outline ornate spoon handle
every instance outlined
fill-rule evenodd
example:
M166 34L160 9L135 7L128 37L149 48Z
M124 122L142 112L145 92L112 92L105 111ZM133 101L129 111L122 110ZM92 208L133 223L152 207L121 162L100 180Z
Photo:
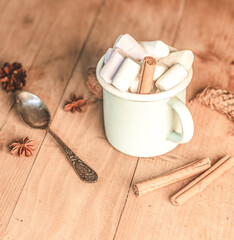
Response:
M96 172L93 170L80 159L56 134L49 128L48 127L48 131L54 138L63 150L65 153L67 157L73 168L80 178L85 182L93 183L97 181L98 180L98 176Z

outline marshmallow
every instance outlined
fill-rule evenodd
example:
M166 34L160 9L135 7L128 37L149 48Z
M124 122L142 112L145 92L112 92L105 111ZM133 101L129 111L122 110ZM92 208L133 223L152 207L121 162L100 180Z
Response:
M153 79L154 81L156 80L168 70L168 67L167 66L163 64L157 63L155 70Z
M100 72L100 75L106 82L111 83L113 78L115 74L118 70L120 66L124 60L125 58L125 54L122 50L118 49L116 49L112 54L109 60L103 67Z
M169 46L168 45L170 52L173 52L178 51L175 47Z
M159 41L149 41L141 42L141 44L150 56L151 56L157 59L166 57L168 56L170 51L168 45L164 43L163 42L158 40Z
M172 52L166 57L164 58L159 60L159 63L162 63L170 67L175 64L178 63L180 64L187 70L191 68L194 58L192 51L188 50L183 50L185 51L180 51Z
M113 48L109 48L106 53L104 57L104 64L106 64L109 60L114 51L114 49Z
M132 59L128 58L125 58L125 59L120 67L118 71L115 75L113 79L112 84L118 89L122 91L126 91L128 90L130 86L132 81L135 79L139 72L140 68L140 64Z
M188 74L188 72L179 64L175 64L164 74L158 79L156 83L156 87L160 89L162 91L168 90L168 89L172 88L184 80L184 79Z
M130 92L135 93L137 93L139 85L140 79L140 75L138 74L135 79L131 82L130 89L129 87Z
M124 34L126 35L121 35L117 40L114 45L115 48L119 48L123 50L128 56L136 60L142 60L146 55L147 57L147 53L141 45L132 37L128 34Z
M120 35L115 42L113 47L114 49L117 48L116 45L119 41L124 35Z

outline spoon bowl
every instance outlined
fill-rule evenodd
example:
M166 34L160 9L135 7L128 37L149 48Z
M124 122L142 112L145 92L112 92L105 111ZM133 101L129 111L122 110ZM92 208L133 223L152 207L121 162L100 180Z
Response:
M98 176L96 172L92 169L77 156L58 136L50 129L49 125L51 120L51 116L49 110L45 104L44 104L40 98L30 92L22 91L16 97L16 101L17 109L22 118L30 127L35 128L44 129L51 134L60 146L66 155L67 158L75 171L82 180L86 182L92 183L98 181Z
M33 94L29 92L23 91L16 96L16 99L17 109L23 119L30 127L35 128L47 129L49 127L50 119L51 121L51 116L49 111L46 105L42 102L40 98Z

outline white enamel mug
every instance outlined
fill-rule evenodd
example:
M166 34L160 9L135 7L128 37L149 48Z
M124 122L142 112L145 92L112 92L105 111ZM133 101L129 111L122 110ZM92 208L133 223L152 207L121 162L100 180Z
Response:
M104 56L99 61L96 70L96 74L99 82L103 88L103 101L104 123L106 137L112 146L121 152L130 155L140 157L148 157L157 156L168 152L175 148L178 144L187 142L193 137L194 127L192 117L190 112L185 104L186 100L186 88L190 83L192 76L192 68L190 69L187 77L180 83L174 87L166 91L152 94L136 94L127 92L123 92L117 89L112 85L108 83L100 77L100 71L103 66Z

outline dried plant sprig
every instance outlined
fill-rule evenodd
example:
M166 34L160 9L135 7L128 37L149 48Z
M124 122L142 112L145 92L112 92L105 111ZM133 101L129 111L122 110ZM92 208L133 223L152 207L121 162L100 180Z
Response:
M87 79L88 78L86 82L86 85L88 89L92 94L95 98L100 99L104 98L103 97L103 91L102 87L99 83L96 76L96 68L94 67L90 67L88 70L88 75Z
M196 98L198 101L199 102L213 110L215 110L221 113L226 115L230 120L234 121L234 94L228 91L222 89L211 87L206 87L203 91L196 96Z

